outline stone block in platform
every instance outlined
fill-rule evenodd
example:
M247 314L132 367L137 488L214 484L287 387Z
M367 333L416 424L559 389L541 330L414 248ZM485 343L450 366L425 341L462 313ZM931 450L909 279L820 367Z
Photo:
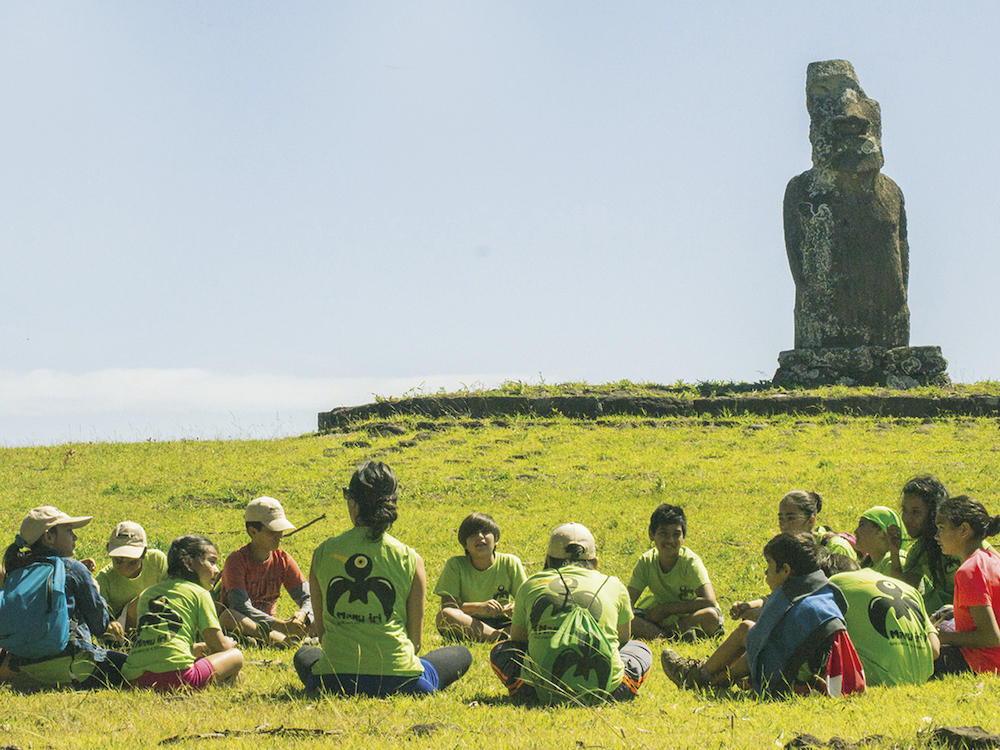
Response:
M801 348L781 352L778 357L779 367L772 381L774 385L785 387L793 386L810 387L826 385L866 386L883 386L902 389L924 386L945 386L951 383L940 347L932 346L886 348L871 346L860 346L852 348Z

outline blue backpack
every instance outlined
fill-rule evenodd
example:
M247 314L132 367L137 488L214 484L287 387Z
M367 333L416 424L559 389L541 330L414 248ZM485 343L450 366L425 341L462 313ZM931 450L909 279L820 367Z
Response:
M0 592L0 647L23 659L41 659L59 655L68 647L70 626L65 589L65 565L61 557L49 557L15 570L8 575Z

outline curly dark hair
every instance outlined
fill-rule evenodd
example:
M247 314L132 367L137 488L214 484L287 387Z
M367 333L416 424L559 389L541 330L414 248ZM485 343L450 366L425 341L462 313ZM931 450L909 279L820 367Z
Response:
M927 522L922 532L917 538L920 542L919 553L925 557L933 586L937 589L948 588L948 577L946 559L936 538L935 518L939 507L949 496L947 489L939 479L928 473L912 477L903 487L901 493L902 497L912 496L921 501L927 510Z

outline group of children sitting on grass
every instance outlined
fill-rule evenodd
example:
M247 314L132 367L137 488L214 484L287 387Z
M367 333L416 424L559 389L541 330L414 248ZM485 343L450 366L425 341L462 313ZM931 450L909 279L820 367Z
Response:
M167 554L148 547L145 531L139 524L127 520L116 525L106 546L111 562L97 573L94 560L73 560L78 529L91 523L91 516L73 517L49 505L30 510L3 559L6 577L0 607L0 637L8 646L0 656L0 680L13 680L19 672L42 684L73 684L88 687L129 685L167 690L185 686L195 688L235 679L243 665L243 656L226 631L249 643L258 641L281 647L306 636L312 616L308 584L294 560L280 546L284 532L296 528L286 519L279 501L264 496L249 503L244 515L249 543L230 555L220 575L218 548L203 536L187 535L174 540ZM32 642L40 631L47 630L62 617L68 619L69 629L54 655ZM276 618L276 602L283 586L300 607L292 618ZM32 601L55 589L58 604L33 609ZM129 645L128 653L104 646ZM35 572L40 566L47 575L43 580Z
M293 664L306 689L378 696L431 693L454 682L472 666L471 652L457 641L493 642L490 665L512 695L531 700L633 698L652 668L649 640L669 638L690 642L724 633L723 614L702 560L686 544L688 521L682 508L664 503L652 512L648 532L652 548L639 558L627 583L599 572L596 542L580 524L561 524L549 538L544 569L529 577L517 557L497 551L501 531L490 515L475 512L463 520L457 534L464 553L448 560L433 591L441 599L435 626L449 644L420 656L427 584L420 554L387 533L397 518L398 482L384 462L365 462L355 471L344 493L350 529L323 542L313 553L308 581L280 544L292 526L278 501L264 496L249 503L244 516L250 543L229 555L220 574L218 549L206 538L189 534L174 540L166 554L148 547L143 527L128 521L117 524L106 547L112 561L92 578L93 560L75 561L76 530L91 522L90 516L72 517L48 505L30 510L4 557L5 580L0 600L0 682L24 675L43 685L146 687L162 691L230 682L240 675L244 659L235 639L283 647L299 646ZM901 512L879 505L864 511L852 536L816 526L823 499L814 492L790 491L778 505L779 533L764 546L766 597L733 603L728 613L738 623L707 660L688 659L668 647L660 657L665 674L680 688L717 689L740 686L770 697L813 690L829 694L859 692L867 685L913 684L952 672L1000 672L1000 558L984 539L1000 531L1000 520L969 496L951 497L935 477L920 475L903 486ZM285 620L275 615L282 587L295 599L297 612Z
M765 579L772 593L758 600L733 603L729 614L740 623L706 660L693 660L667 648L660 657L665 672L678 687L701 689L743 685L770 696L817 689L829 695L861 692L868 685L919 684L933 677L962 672L1000 672L1000 558L985 539L1000 532L1000 516L990 516L981 503L968 496L949 497L942 482L927 474L908 481L902 491L902 516L886 506L875 506L863 512L852 537L815 526L822 499L814 493L791 492L778 504L781 533L764 545ZM913 541L908 551L903 545L902 526Z

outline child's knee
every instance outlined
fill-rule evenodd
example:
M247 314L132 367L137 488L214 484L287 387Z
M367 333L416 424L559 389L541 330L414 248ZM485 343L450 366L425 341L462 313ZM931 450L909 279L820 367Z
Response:
M435 617L435 623L438 630L449 630L457 623L450 608L444 608L439 610Z
M734 636L741 644L745 644L747 636L755 623L753 621L743 620L736 627L733 632Z
M293 666L300 679L305 685L309 684L313 666L322 658L323 654L321 647L311 646L303 646L298 649L293 657Z
M707 635L712 635L722 627L722 617L721 610L716 607L708 607L697 612L694 618L695 624Z
M435 617L435 622L438 632L447 640L470 638L477 639L482 636L484 624L475 618L465 614L459 609L452 607L448 607L439 611Z

